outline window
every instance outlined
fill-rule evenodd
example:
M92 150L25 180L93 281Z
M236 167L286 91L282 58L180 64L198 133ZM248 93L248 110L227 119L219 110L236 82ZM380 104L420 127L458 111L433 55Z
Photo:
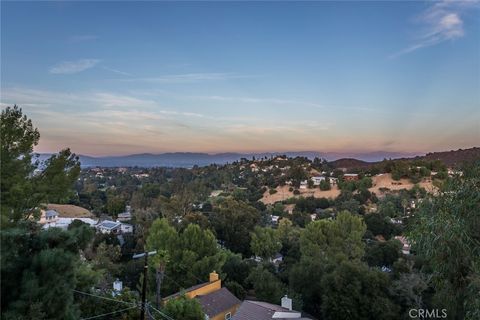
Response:
M225 315L225 320L230 320L231 318L231 313L230 312L226 314Z

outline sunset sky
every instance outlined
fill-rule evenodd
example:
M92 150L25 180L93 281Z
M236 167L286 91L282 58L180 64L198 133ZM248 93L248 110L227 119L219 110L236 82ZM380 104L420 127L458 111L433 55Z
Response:
M154 153L177 151L208 152L311 151L379 151L425 152L465 148L480 145L480 5L478 1L466 2L441 1L437 2L265 2L234 3L230 2L66 2L1 2L1 97L2 109L9 105L18 104L40 129L41 137L37 152L53 152L68 146L76 153L90 155L118 155L147 152Z

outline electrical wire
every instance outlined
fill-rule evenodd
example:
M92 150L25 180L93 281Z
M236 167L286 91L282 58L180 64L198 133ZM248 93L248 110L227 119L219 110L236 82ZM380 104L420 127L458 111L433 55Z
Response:
M114 299L105 297L103 296L96 295L89 293L80 291L73 289L74 292L81 294L98 298L119 303L121 303L132 306L132 305L136 307L137 305L138 307L138 303L134 302L128 302Z
M108 313L98 315L90 317L85 318L81 318L81 320L86 320L98 318L114 314L122 312L136 308L138 307L136 306L132 306L134 307L131 307L115 311Z
M161 315L168 320L174 320L173 318L157 309L150 304L148 304L148 307L152 308L153 310L157 312Z

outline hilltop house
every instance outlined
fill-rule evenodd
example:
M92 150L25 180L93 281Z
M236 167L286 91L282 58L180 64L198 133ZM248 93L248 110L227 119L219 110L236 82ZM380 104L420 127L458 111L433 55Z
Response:
M118 214L117 219L119 221L127 221L131 220L132 217L131 212L131 206L127 205L126 208L125 212L121 213Z
M326 177L324 176L313 176L312 178L311 176L312 183L313 181L314 186L319 186L321 182L322 181L326 179Z
M221 279L219 279L219 275L215 272L210 273L209 282L204 283L188 288L181 292L176 293L163 299L163 303L166 303L168 300L178 298L183 292L186 297L197 300L200 304L205 315L205 320L227 320L232 319L232 317L240 306L241 301L237 298L226 288L221 286Z
M41 214L40 218L39 223L45 225L54 224L58 220L59 216L58 212L54 210L41 210Z
M344 174L343 179L344 177L344 181L355 181L359 180L359 178L358 174L353 174L355 173L350 174L346 173L348 174Z
M301 312L296 311L292 310L292 300L285 295L281 300L281 306L265 302L259 301L255 301L247 300L243 301L240 307L237 312L232 319L235 320L262 320L279 319L277 320L289 319L308 320L309 318L302 317Z
M400 241L401 242L403 246L402 249L402 253L406 255L409 255L410 253L411 246L406 237L402 236L395 236L395 239Z
M103 220L103 221L99 223L95 226L97 230L98 231L105 234L113 234L128 233L132 233L133 231L133 226L129 224L118 222L120 221Z
M68 229L68 227L73 221L78 220L83 222L93 227L97 224L97 220L96 220L89 218L67 218L59 217L53 222L45 224L42 228L47 229L51 227L55 227L63 229Z
M121 229L121 224L122 223L113 221L107 220L105 220L96 225L96 229L100 232L106 234L115 234L120 233Z

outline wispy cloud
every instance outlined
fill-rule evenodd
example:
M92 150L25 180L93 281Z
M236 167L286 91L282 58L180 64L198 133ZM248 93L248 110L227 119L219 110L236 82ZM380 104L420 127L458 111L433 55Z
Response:
M480 1L462 1L445 0L433 3L430 7L420 14L414 21L422 26L415 39L410 45L396 53L391 55L390 58L395 58L410 53L419 49L436 45L446 41L452 41L456 39L461 38L465 35L464 26L464 22L462 16L465 10L469 8L477 7Z
M97 59L81 59L74 61L67 61L61 62L57 64L50 68L49 72L53 74L73 74L81 72L86 70L92 68L101 61Z
M206 81L219 81L232 79L247 78L254 77L256 76L245 75L241 75L233 73L222 73L219 72L215 73L194 73L178 74L166 75L155 77L135 78L129 79L125 79L125 81L153 82L160 83L186 83Z
M92 41L98 39L98 36L94 35L76 35L69 37L68 41L72 43L84 42L88 41Z
M126 76L132 76L132 74L116 69L107 67L105 66L101 67L105 70L121 75Z

